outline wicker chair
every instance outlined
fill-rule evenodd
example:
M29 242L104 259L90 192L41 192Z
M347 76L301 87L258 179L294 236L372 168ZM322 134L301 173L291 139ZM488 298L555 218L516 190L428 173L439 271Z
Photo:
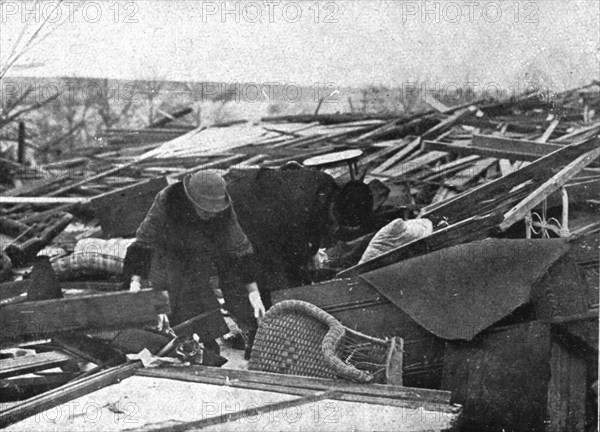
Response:
M255 340L248 369L268 372L326 378L340 378L363 383L387 383L401 385L402 363L402 339L396 338L385 340L374 338L352 330L344 326L332 316L310 303L294 300L279 302L267 312L260 324Z

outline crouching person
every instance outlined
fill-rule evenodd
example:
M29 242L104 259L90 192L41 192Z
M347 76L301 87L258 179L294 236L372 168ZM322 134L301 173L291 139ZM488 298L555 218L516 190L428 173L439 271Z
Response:
M125 287L138 290L142 279L148 279L154 289L168 291L171 305L170 325L174 326L203 314L203 319L195 321L191 328L186 325L186 336L197 333L206 350L219 354L220 350L215 339L230 332L220 312L220 305L211 287L210 278L217 273L220 277L234 277L240 282L235 285L228 285L228 289L239 292L224 293L225 301L233 299L237 303L231 308L256 319L261 319L265 311L255 279L255 267L253 247L239 224L223 178L215 172L201 171L185 177L183 181L168 186L157 194L153 205L136 233L136 241L129 247L125 260L123 272Z

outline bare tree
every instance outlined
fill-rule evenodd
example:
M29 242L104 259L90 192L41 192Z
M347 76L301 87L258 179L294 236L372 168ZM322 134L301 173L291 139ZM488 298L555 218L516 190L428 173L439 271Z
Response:
M132 108L134 97L122 97L116 89L111 89L108 79L102 79L99 84L99 91L97 97L94 101L93 107L96 111L101 121L100 127L107 129L113 128L113 127L127 118Z

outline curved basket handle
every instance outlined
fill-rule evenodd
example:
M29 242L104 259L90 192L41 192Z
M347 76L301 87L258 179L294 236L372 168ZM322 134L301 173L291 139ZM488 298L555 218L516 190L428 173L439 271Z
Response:
M322 346L322 353L327 364L333 369L335 373L341 377L355 381L368 383L373 381L375 377L373 374L360 370L353 366L345 363L337 356L337 351L346 333L346 328L336 319L331 315L314 305L310 303L298 300L285 300L273 306L267 313L272 315L281 314L288 312L300 312L318 320L326 324L329 328L323 339Z

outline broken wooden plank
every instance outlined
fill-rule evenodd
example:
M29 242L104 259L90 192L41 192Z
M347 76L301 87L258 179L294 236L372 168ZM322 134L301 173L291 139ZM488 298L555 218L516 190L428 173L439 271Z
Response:
M0 195L4 196L36 196L41 195L49 189L53 187L57 184L69 180L69 174L61 174L61 175L48 178L43 180L35 181L30 184L25 185L18 187L5 191Z
M577 129L572 132L562 136L556 139L552 140L552 142L557 143L563 143L568 142L574 138L583 136L584 139L587 139L587 137L595 135L600 131L600 122L595 122L597 123Z
M103 178L116 173L125 169L133 166L144 160L150 159L155 157L155 154L145 155L147 156L139 157L132 161L107 170L99 173L93 176L87 177L79 181L72 183L46 194L49 197L54 197L58 195L62 194L80 186L84 185Z
M496 148L489 148L479 147L472 145L453 143L444 143L436 141L424 141L424 149L430 151L442 151L463 156L476 155L486 157L490 157L521 161L532 161L538 159L540 155L523 151L508 150Z
M456 122L467 115L473 113L478 109L474 106L468 106L470 107L460 109L458 110L435 126L425 132L421 136L422 139L430 138L434 136L438 133L442 132L453 126Z
M448 199L452 197L457 195L457 192L445 186L440 186L433 198L432 197L431 203L437 203Z
M338 392L329 390L305 395L298 398L276 402L256 407L247 408L239 411L230 412L213 417L209 417L194 421L182 422L174 425L168 426L162 424L155 427L151 425L145 425L144 430L149 431L182 432L193 429L197 430L212 426L225 424L231 422L238 422L246 418L258 416L275 411L286 410L299 407L306 404L318 402L327 399L335 399Z
M508 159L499 159L499 165L502 176L505 176L515 171L516 170Z
M559 119L554 119L539 139L536 140L537 142L546 143L558 125L560 121Z
M29 338L75 330L96 329L116 329L124 326L148 323L154 323L158 314L163 313L170 313L169 299L167 291L143 290L136 293L127 291L122 292L98 294L51 300L26 302L15 304L0 305L0 327L3 331L0 335L0 340L13 340Z
M422 406L428 404L444 405L450 403L450 393L443 391L379 384L356 384L342 380L297 376L290 376L266 372L227 369L201 366L192 366L184 369L172 367L166 367L159 369L140 369L135 373L140 376L158 377L204 383L237 386L244 388L279 392L293 394L305 394L309 392L333 390L339 393L335 400L364 401L364 403L380 403L385 402L397 406ZM445 406L450 410L450 406Z
M21 204L44 205L67 204L80 204L89 201L89 198L77 197L46 197L48 196L40 197L10 197L0 196L0 204Z
M374 129L370 130L363 134L353 139L349 140L349 143L353 144L367 140L372 138L376 136L384 134L393 130L397 127L397 120L393 120L380 126L374 128Z
M0 360L0 378L5 378L52 368L60 365L72 360L72 357L60 352L52 351L42 353Z
M481 202L492 199L497 196L505 195L515 187L523 183L534 180L540 182L546 181L552 174L552 170L556 170L597 146L597 138L593 138L583 142L566 146L541 158L530 164L508 175L465 192L447 201L431 205L423 208L421 216L432 219L436 222L446 217L452 223L457 221L453 214L462 214L467 209L473 208L474 214Z
M399 161L411 152L418 148L421 143L421 137L417 137L411 142L407 144L402 145L399 151L393 156L372 170L370 174L375 175L380 174Z
M560 149L565 145L549 144L539 141L520 140L516 139L497 136L483 135L477 135L473 135L472 146L476 147L503 150L519 153L525 153L537 155L538 157L543 156Z
M445 152L433 151L434 152L429 152L410 161L404 162L389 169L380 174L395 178L402 177L410 174L418 170L431 163L435 162L440 159L441 159L449 154Z
M482 217L472 217L434 232L430 235L413 241L400 247L389 251L373 259L351 267L339 272L335 277L351 277L374 270L401 261L448 247L458 244L482 239L494 233L502 219L502 214L492 214Z
M90 206L93 210L95 215L99 218L103 232L108 238L132 236L135 232L145 217L153 202L157 193L169 184L164 176L152 179L143 181L94 197L90 202Z
M73 219L72 215L68 213L64 213L44 226L39 225L35 228L42 229L28 238L18 238L5 247L5 252L10 258L12 262L15 266L24 266L35 258L35 256L66 228L70 224Z
M580 156L567 165L556 174L541 185L525 199L507 213L504 220L500 225L501 230L504 231L518 221L525 217L527 213L547 198L551 194L556 191L572 178L584 168L600 156L600 146Z
M441 102L439 101L430 94L426 92L425 97L425 102L431 106L433 108L439 112L444 113L449 112L450 108Z
M39 375L35 375L31 374L26 376L18 377L14 377L4 380L0 380L0 402L12 402L25 400L65 384L75 378L76 374L72 373L58 372L53 373L43 373Z
M478 156L474 155L461 158L455 160L429 169L424 173L417 177L422 178L426 178L429 180L448 174L456 170L462 170L465 165L469 165L481 159Z
M445 188L456 189L463 189L467 187L467 185L475 181L490 167L498 160L494 158L485 158L477 162L473 165L460 171L444 182Z
M243 154L235 154L230 156L210 162L200 164L192 168L187 169L179 173L174 177L180 181L185 175L193 173L203 169L215 168L221 166L227 165L244 158L246 156Z
M140 361L133 362L111 368L91 376L83 379L79 379L42 394L29 399L10 408L0 411L0 428L4 428L14 423L82 396L107 386L121 381L133 375L137 369L142 366Z
M396 154L374 169L372 170L371 174L374 175L381 174L420 146L422 139L434 136L436 134L444 131L449 128L460 119L474 110L470 107L461 109L460 109L439 123L429 129L420 136L416 138L410 143L404 147Z

